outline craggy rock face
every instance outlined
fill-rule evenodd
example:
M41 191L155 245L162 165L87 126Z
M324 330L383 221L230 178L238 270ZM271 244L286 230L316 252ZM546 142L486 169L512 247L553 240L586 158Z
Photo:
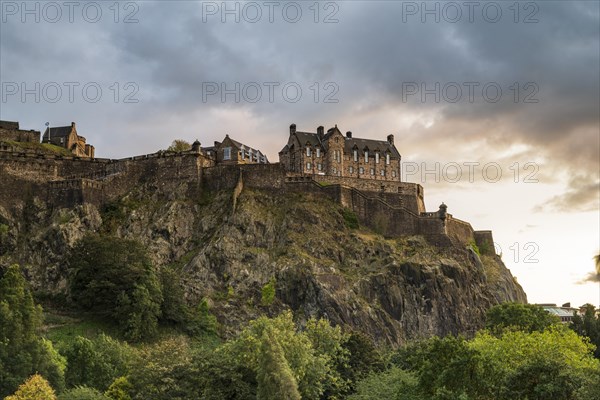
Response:
M208 298L213 311L229 335L234 334L241 324L261 314L274 315L287 308L293 309L301 322L312 316L325 316L334 323L367 333L380 342L395 344L417 337L463 333L468 335L483 326L485 312L490 306L507 301L527 302L525 294L498 256L478 255L472 250L460 247L436 248L418 236L387 239L365 228L353 229L348 213L339 205L319 195L244 189L237 198L234 211L231 190L194 192L181 183L159 187L149 182L138 187L119 200L100 208L87 204L68 209L51 209L40 199L34 196L17 207L0 209L0 224L6 226L0 233L0 264L18 262L25 266L33 286L40 292L64 293L66 286L65 256L76 241L87 232L99 231L142 241L156 267L174 266L178 268L189 301L193 303L202 298ZM268 305L261 297L264 286L274 281L276 296Z

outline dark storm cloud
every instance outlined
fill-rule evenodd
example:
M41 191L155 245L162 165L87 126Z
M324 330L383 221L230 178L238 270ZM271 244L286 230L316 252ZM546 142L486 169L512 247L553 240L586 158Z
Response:
M142 137L154 146L176 138L179 127L192 126L221 135L228 121L218 121L230 112L249 122L239 129L259 129L261 143L265 143L274 158L287 124L293 121L311 130L312 125L340 123L347 130L363 127L359 134L373 137L393 132L406 139L405 145L419 147L423 140L450 144L459 155L463 146L483 139L488 144L479 151L495 148L500 151L514 143L529 144L535 153L551 161L547 169L572 175L568 192L547 202L562 210L598 207L592 192L598 185L599 144L599 14L597 2L536 2L538 23L521 23L528 10L522 10L517 24L508 3L498 2L504 14L496 24L485 21L479 8L472 23L465 13L458 23L434 22L431 15L424 24L419 15L403 15L408 2L338 2L337 23L315 23L307 3L302 3L304 15L299 23L288 23L277 10L274 23L267 22L266 13L258 23L234 22L230 15L224 24L218 15L203 19L203 2L140 2L135 24L114 23L108 18L96 23L20 24L11 19L2 26L2 81L96 80L107 83L135 81L139 86L140 104L22 104L16 101L2 104L1 118L31 121L52 117L60 119L75 115L86 124L110 133L100 139L104 153L116 152L135 143ZM266 100L266 87L261 102L234 101L230 95L223 104L219 95L202 99L206 82L224 83L230 89L235 83L296 82L303 88L303 99L295 104L284 100L278 91L273 104ZM465 91L457 103L403 95L407 82L427 85L479 82L472 102ZM377 121L392 112L398 115L425 114L436 116L432 129L421 126L402 131L391 121ZM494 104L485 100L479 88L489 82L497 83L504 91L501 100ZM338 86L337 104L323 103L323 83L332 82ZM535 83L537 103L523 103L523 96L531 92L522 87L528 83ZM310 86L316 82L320 85L319 101L313 101ZM515 102L510 86L518 82L521 98ZM321 10L320 20L329 10ZM470 129L456 129L469 124Z

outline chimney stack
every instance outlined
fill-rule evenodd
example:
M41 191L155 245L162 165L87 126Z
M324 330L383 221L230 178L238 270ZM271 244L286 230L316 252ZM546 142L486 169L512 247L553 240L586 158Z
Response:
M346 137L350 139L352 138L352 133L351 131L347 131L346 133Z
M394 135L391 135L391 134L387 136L387 140L389 144L394 145Z
M324 136L324 128L323 126L319 126L317 129L317 133L320 139L321 137L321 140Z
M290 134L295 134L296 132L296 124L291 124L290 127Z

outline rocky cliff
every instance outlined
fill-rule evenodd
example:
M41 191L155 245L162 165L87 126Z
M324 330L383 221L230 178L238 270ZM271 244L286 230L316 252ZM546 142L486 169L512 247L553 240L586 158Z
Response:
M126 238L134 238L144 243L156 266L174 268L179 272L190 303L207 297L226 334L234 333L240 324L263 313L273 315L286 308L292 308L301 320L314 316L325 316L333 322L365 332L381 342L398 343L416 337L461 333L470 334L482 326L486 309L500 302L509 301L527 302L525 294L498 256L480 256L468 247L436 248L420 237L385 238L363 227L356 228L351 213L329 199L314 194L284 191L241 190L234 203L232 190L213 191L199 190L191 183L147 181L120 199L101 207L86 204L70 208L50 208L42 198L30 192L10 205L0 205L0 264L17 262L26 267L30 279L38 292L59 295L65 292L66 280L65 256L76 241L87 232L100 231ZM264 301L263 291L274 286L276 295L274 301Z

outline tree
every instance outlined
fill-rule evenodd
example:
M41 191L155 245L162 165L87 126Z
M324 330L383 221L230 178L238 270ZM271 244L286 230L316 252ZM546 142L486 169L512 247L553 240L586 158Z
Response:
M477 349L473 349L465 339L461 337L456 338L449 336L444 338L434 337L430 339L414 343L398 350L391 361L401 368L407 369L415 373L418 378L420 391L424 394L426 398L439 399L447 398L458 399L462 396L471 396L481 392L481 378L484 364L482 362L480 354Z
M72 250L68 258L69 274L69 288L72 301L78 306L94 313L111 317L119 324L126 338L134 341L153 336L156 332L162 298L160 285L153 267L142 245L138 241L96 234L88 234L81 239Z
M281 347L272 333L268 329L263 332L261 340L260 355L257 376L258 385L257 400L270 400L274 399L289 400L301 400L298 385L292 374L289 366L285 358Z
M35 374L29 378L26 382L20 385L18 389L14 395L8 396L4 400L57 400L54 391L47 381L39 374Z
M481 375L480 380L484 385L482 392L490 398L501 400L513 400L518 393L545 393L546 397L533 397L547 399L573 399L577 388L589 386L591 377L597 376L600 366L600 362L592 356L593 346L588 341L562 325L557 325L540 332L507 331L499 338L487 332L480 332L468 345L480 354L485 369Z
M193 395L196 388L190 388L193 381L191 363L191 351L188 340L184 337L173 337L161 341L153 345L140 349L139 356L133 360L128 377L129 381L133 387L133 399L146 400L146 399L161 400L199 398Z
M179 139L175 139L172 143L167 149L167 151L182 152L191 150L191 146L192 147L190 143L184 140Z
M118 378L112 383L104 394L107 397L113 400L132 400L130 395L133 390L133 387L126 377L123 376Z
M319 399L323 394L328 380L331 376L327 358L318 355L306 333L298 331L294 323L291 311L287 311L274 318L261 317L251 322L240 334L237 339L227 342L219 351L227 352L231 358L238 366L247 366L256 377L259 363L261 340L264 330L268 329L273 336L273 340L277 340L284 352L284 356L288 363L299 388L303 400Z
M570 328L580 335L589 338L590 342L596 346L595 355L596 358L600 358L600 315L598 315L594 306L590 304L587 304L583 307L585 310L582 316L576 312L573 318Z
M352 332L343 344L344 348L348 350L348 365L341 374L347 379L351 386L373 372L379 371L383 370L383 360L380 351L375 345L372 339L360 332Z
M304 332L311 342L317 356L325 360L327 369L326 378L323 383L324 389L324 397L331 399L345 398L350 389L351 383L346 377L349 364L350 353L344 345L350 336L342 332L339 326L335 327L331 326L327 320L321 319L310 318L307 322Z
M93 340L93 341L78 335L63 352L66 357L68 362L65 377L68 387L85 386L103 391L118 377L126 374L128 369L127 365L131 359L131 351L127 345L122 344L106 335L102 334Z
M95 389L83 386L82 386L67 390L58 396L58 400L111 400L100 392Z
M28 285L17 264L4 269L0 269L0 397L3 397L15 391L19 385L28 377L37 372L45 376L57 390L61 390L64 385L64 375L65 361L53 348L52 343L42 338L40 334L42 323L42 308L35 304Z
M520 330L526 332L542 331L551 326L561 322L557 317L550 314L541 307L536 305L516 303L503 303L489 309L486 316L486 327L494 334L499 335L507 330Z
M418 384L418 379L415 374L401 369L395 366L387 370L379 373L372 373L356 383L356 393L348 397L349 400L378 400L382 399L391 400L424 400L426 397L420 395Z

